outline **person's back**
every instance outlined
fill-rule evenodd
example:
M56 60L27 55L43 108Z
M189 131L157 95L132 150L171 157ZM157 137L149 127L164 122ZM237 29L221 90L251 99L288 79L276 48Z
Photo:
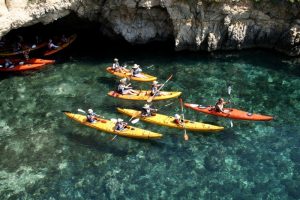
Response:
M115 126L115 130L117 131L121 131L125 129L127 125L127 123L122 121L124 120L119 118L116 123Z
M215 111L219 112L223 112L224 114L224 105L228 104L229 103L231 102L225 102L223 98L221 98L219 99L218 100L215 105Z

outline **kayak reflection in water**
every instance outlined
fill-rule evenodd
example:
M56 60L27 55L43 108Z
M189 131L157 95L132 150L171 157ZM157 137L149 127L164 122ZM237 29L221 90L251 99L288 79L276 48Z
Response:
M155 114L157 111L157 109L151 108L150 105L146 104L142 107L141 116L144 117L154 116L157 114Z
M224 105L231 103L229 102L231 101L225 102L223 98L219 98L215 105L215 111L225 113L228 113L228 111L226 112L224 109Z
M123 119L118 118L116 123L115 126L114 130L117 131L121 131L125 129L127 127L128 123L124 122L123 123Z
M87 121L91 123L93 123L97 121L97 118L95 117L99 116L95 113L94 113L92 109L88 109L87 115L86 118L87 116Z

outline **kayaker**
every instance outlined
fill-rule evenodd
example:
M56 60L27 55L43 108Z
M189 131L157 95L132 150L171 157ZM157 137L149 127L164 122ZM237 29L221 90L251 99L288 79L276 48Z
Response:
M142 111L141 116L144 117L155 116L155 112L157 112L157 109L151 108L150 105L146 104L142 107Z
M183 124L183 120L182 120L180 115L179 114L175 114L174 118L175 116L174 122L179 125L182 125Z
M59 47L60 46L55 45L52 40L53 39L49 39L48 45L48 49L55 49Z
M23 55L25 59L25 60L29 60L29 54L30 50L28 49L29 50L25 50L23 51Z
M68 38L66 38L64 34L63 34L61 38L61 42L66 43L68 42Z
M96 119L97 114L93 112L93 110L92 109L88 109L87 115L86 118L87 116L87 121L91 123L93 123L97 121L97 117Z
M117 72L126 73L127 69L126 71L126 65L124 66L120 66L120 65L117 58L114 58L114 63L113 61L112 69Z
M6 57L4 65L5 68L13 68L14 66L12 62L8 59Z
M151 96L155 95L156 96L160 96L161 94L159 90L158 90L160 86L161 88L162 84L158 84L158 81L153 81L152 85L151 86Z
M133 90L131 86L130 88L131 83L128 83L127 85L127 80L126 78L122 78L120 81L120 82L117 88L117 92L120 94L126 95L130 94L128 95L138 94L138 91Z
M219 98L215 105L215 110L218 112L226 113L224 110L224 105L231 103L229 102L231 101L225 102L223 98Z
M131 73L132 76L137 77L144 78L145 77L142 73L141 75L142 70L139 65L135 64L134 65L132 68Z
M124 122L123 123L123 119L118 118L116 123L115 126L114 130L117 131L121 131L125 129L127 127L128 123Z

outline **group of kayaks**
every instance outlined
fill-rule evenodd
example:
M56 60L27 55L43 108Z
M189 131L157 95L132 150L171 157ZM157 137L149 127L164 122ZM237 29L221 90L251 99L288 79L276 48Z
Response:
M132 118L139 119L146 122L163 126L174 128L187 130L191 131L212 132L216 132L220 131L224 129L224 127L188 120L184 119L183 124L175 123L175 117L156 113L153 116L143 117L142 118L141 111L132 109L118 108L117 107L117 111L123 114L130 116ZM122 136L131 138L148 139L155 139L163 137L161 134L153 132L130 126L128 126L122 131L115 131L114 127L116 123L114 120L110 121L110 120L100 118L96 123L91 123L87 121L87 117L84 115L71 113L66 111L65 114L70 118L84 125L106 132ZM238 120L247 120L264 121L268 121L273 119L273 117L264 115L250 113L233 108L226 109L226 113L216 111L213 106L204 106L196 104L190 103L185 103L184 106L191 109L207 114ZM152 97L154 101L155 100L161 100L173 98L180 96L182 92L169 92L165 91L161 93L164 95L156 96L151 96L151 91L144 90L140 90L135 94L131 94L125 95L121 94L116 91L111 91L107 94L112 97L117 98L129 100L147 100ZM143 78L139 77L133 77L129 72L120 73L122 72L116 72L109 66L106 70L110 73L119 77L130 77L131 80L146 82L153 81L157 79L156 77L143 73Z
M23 56L24 52L28 52L34 51L41 50L47 47L48 43L46 42L41 42L40 44L24 47L22 50L18 51L12 51L14 50L6 51L0 51L0 57L3 57L3 59L0 59L0 72L21 72L31 70L35 70L39 69L44 66L50 64L54 64L55 60L44 59L38 58L33 58L25 59L17 58ZM44 56L49 56L53 54L58 52L67 47L72 43L74 42L78 35L74 34L67 38L67 42L60 42L58 43L58 47L54 49L49 49L45 50L42 54ZM7 58L11 63L11 67L5 67L5 64Z

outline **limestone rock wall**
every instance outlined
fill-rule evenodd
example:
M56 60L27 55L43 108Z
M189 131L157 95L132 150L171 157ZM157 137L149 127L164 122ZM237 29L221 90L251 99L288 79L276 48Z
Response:
M121 37L131 43L145 43L155 40L159 40L174 39L174 48L178 50L188 49L191 50L205 50L210 51L232 49L242 49L256 47L272 48L292 56L300 55L300 3L294 3L292 4L285 0L268 1L264 0L257 2L253 0L149 0L35 0L0 0L0 36L4 35L13 29L31 25L41 22L45 24L52 22L71 13L75 13L80 17L89 19L91 21L100 22L103 32L111 37Z

